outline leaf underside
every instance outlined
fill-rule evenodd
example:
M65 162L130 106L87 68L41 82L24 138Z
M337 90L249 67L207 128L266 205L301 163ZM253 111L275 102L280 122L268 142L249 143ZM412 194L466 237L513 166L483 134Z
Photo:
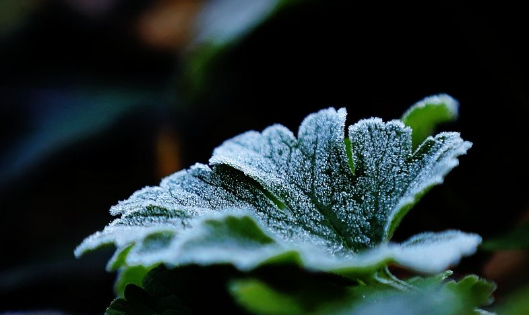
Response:
M408 126L413 130L412 138L413 146L416 147L422 143L427 137L431 135L437 124L454 121L458 116L458 109L459 105L457 101L448 95L443 94L428 97L418 102L408 109L402 118L403 123Z
M426 233L400 245L387 243L403 217L428 189L442 182L445 175L458 164L457 157L465 153L471 144L461 139L458 133L446 132L428 138L414 150L412 144L412 130L397 119L386 123L377 118L363 120L347 128L348 138L344 137L346 111L329 108L308 116L300 126L297 137L284 126L274 125L261 132L250 131L227 141L216 149L208 165L199 164L165 178L158 187L144 188L112 208L111 213L119 217L103 230L87 238L76 250L76 256L110 243L118 247L115 257L109 264L110 269L136 265L151 266L161 263L169 265L230 263L245 271L266 263L285 261L294 262L309 268L328 270L347 274L371 271L393 262L420 272L438 272L457 262L461 256L472 254L481 240L479 236L455 231L440 233Z

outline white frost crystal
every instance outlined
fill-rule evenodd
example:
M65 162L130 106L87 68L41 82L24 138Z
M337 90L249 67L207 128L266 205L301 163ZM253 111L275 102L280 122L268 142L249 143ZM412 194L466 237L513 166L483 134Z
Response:
M287 257L308 268L327 270L347 274L380 268L392 262L420 272L431 273L442 271L462 257L473 253L481 240L479 236L455 231L421 234L400 245L388 243L400 220L428 189L442 182L445 175L458 164L457 157L465 153L472 144L462 140L458 133L446 132L428 138L414 150L412 146L412 130L397 119L386 123L377 118L363 120L347 128L348 138L344 138L346 111L329 108L308 116L300 126L297 136L281 125L274 125L261 132L250 131L227 141L215 150L208 166L199 164L165 178L158 187L146 187L111 209L112 215L121 216L103 230L86 239L76 250L76 256L106 244L114 244L120 254L127 250L123 264L148 266L160 263L171 265L230 263L245 271L268 262Z

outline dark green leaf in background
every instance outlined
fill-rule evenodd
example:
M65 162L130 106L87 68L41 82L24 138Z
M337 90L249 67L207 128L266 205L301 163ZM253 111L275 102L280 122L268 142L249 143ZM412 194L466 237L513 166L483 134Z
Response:
M502 236L485 241L481 247L481 249L489 251L512 250L525 250L529 249L529 221L516 228Z

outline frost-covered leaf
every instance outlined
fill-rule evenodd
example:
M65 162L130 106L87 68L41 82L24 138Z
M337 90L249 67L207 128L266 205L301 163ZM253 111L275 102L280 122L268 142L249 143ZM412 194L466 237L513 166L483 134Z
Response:
M442 182L445 175L458 164L457 157L465 153L471 144L462 140L458 133L443 133L428 138L416 149L412 150L411 129L396 119L386 123L377 118L363 120L349 127L347 140L344 135L346 113L344 109L337 110L330 108L308 116L301 125L297 137L283 126L275 125L265 129L262 133L251 131L227 141L215 150L209 166L200 164L165 178L159 187L146 187L111 209L111 214L121 216L103 230L86 239L76 250L76 256L110 243L117 247L116 255L109 264L110 269L126 266L151 266L161 263L168 265L201 264L206 265L224 263L232 264L244 271L268 263L288 261L308 268L331 271L346 275L371 274L390 263L396 263L419 272L432 273L440 272L466 255L472 254L481 240L478 236L454 231L422 234L401 245L387 243L403 217L428 189Z
M473 254L476 250L477 246L481 243L481 238L474 234L466 234L459 231L446 231L441 233L435 233L429 232L416 235L405 242L400 246L395 248L394 256L397 263L415 270L426 273L434 273L442 271L451 265L456 265L461 257L467 256Z
M425 98L411 107L402 117L402 121L413 130L412 139L414 147L416 147L432 134L437 124L453 121L458 117L458 102L447 94L441 94Z
M307 117L300 127L297 138L287 129L278 125L267 128L261 133L249 132L228 141L216 149L210 163L214 165L228 165L240 171L254 180L277 199L284 207L283 211L296 226L300 226L310 234L313 243L324 243L332 253L354 251L375 246L388 240L405 213L428 188L442 182L442 177L458 163L456 157L466 152L471 144L462 140L457 133L442 133L433 138L429 138L413 153L411 146L411 130L398 121L383 122L379 119L363 120L349 127L349 137L351 145L350 160L344 144L345 110L328 109Z
M192 264L209 265L229 263L241 270L251 270L264 264L281 263L295 264L311 269L328 271L352 277L370 276L378 269L392 263L423 273L434 273L439 272L457 263L461 257L472 254L481 241L480 236L454 231L439 233L422 233L401 244L384 244L372 250L345 257L340 255L330 255L324 250L313 245L296 246L271 235L250 216L238 213L225 213L214 216L195 219L191 221L193 229L185 230L178 234L172 234L171 230L164 231L162 227L155 231L148 229L141 231L134 228L132 231L141 242L115 255L122 256L126 252L126 266L152 266L162 263L172 266ZM94 235L90 242L97 242L97 237L109 237L103 233ZM114 259L111 267L121 267L115 263L122 259ZM127 233L126 228L118 230L118 233ZM109 233L117 233L112 227Z

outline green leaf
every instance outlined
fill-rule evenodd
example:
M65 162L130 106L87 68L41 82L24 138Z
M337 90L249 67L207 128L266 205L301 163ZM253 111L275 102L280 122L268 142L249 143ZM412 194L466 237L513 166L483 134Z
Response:
M451 97L445 94L441 94L426 98L412 106L403 116L401 120L408 126L412 128L413 132L412 137L413 146L416 147L432 134L436 126L441 123L454 121L458 116L458 102Z
M378 295L357 306L354 307L348 312L335 313L339 314L372 315L386 314L399 315L456 315L483 314L481 310L477 309L478 305L471 305L464 300L471 297L472 293L468 292L464 294L458 295L451 291L443 288L434 288L436 287L409 292L393 292L382 295Z
M508 297L498 308L498 314L505 315L522 315L529 314L529 299L527 298L529 295L529 287L526 286Z
M307 314L307 311L289 295L276 291L260 281L255 279L246 279L232 283L232 290L238 299L238 302L254 314L273 315L288 315Z
M230 291L238 303L253 314L266 315L286 315L333 314L336 312L350 309L354 303L362 300L362 294L356 293L353 288L342 287L333 283L319 280L303 281L295 286L295 290L275 287L262 280L255 278L249 278L245 279L241 279L231 282Z
M206 3L199 15L196 25L197 33L194 40L194 45L207 44L212 43L218 45L225 45L242 38L251 32L257 27L280 10L293 4L301 2L300 0L256 0L252 1L230 0L215 0ZM233 10L236 6L237 10Z
M303 277L298 276L294 279L288 279L295 284L288 289L281 286L275 286L264 279L251 278L241 279L233 282L230 288L232 294L240 305L253 313L261 315L284 314L332 315L337 314L414 314L465 315L475 312L479 312L478 307L489 305L495 285L474 276L467 277L458 282L452 281L444 283L439 279L422 281L418 284L404 291L379 287L356 285L350 285L346 286L319 279L310 274Z
M160 266L155 268L147 274L143 282L143 288L133 285L127 286L125 297L114 302L107 311L137 314L168 313L178 308L187 310L195 314L247 314L245 306L257 305L273 314L310 314L314 312L335 309L344 309L370 292L387 288L373 288L359 285L355 282L332 274L311 272L292 265L268 266L256 269L248 273L242 273L233 268L217 265L208 267L189 266L171 269ZM249 299L248 303L244 303L240 300ZM250 312L260 314L262 312Z
M457 282L453 281L448 282L445 287L446 289L451 291L460 297L465 297L462 301L462 303L467 304L466 308L472 308L490 305L493 301L492 294L496 289L496 285L492 282L487 281L478 277L474 275L469 275Z
M228 263L246 271L266 263L294 262L311 269L332 271L350 276L374 271L393 262L418 272L437 273L458 262L461 257L472 254L481 240L479 236L455 231L421 234L400 245L387 243L403 217L428 189L442 182L445 175L458 164L457 157L465 153L471 144L462 140L458 133L443 133L428 138L413 152L411 142L411 129L398 120L387 122L374 118L360 121L348 128L349 142L344 137L346 109L327 109L308 116L301 124L297 138L285 127L277 125L265 129L262 133L251 131L227 141L215 150L209 166L200 164L165 178L159 187L146 187L111 209L111 214L121 216L103 230L86 239L76 250L76 256L106 244L114 244L122 256L122 266L151 266L161 263L171 265ZM130 252L122 251L130 246Z
M127 115L138 111L149 106L153 110L151 103L163 103L163 94L159 91L148 91L137 87L131 88L126 86L120 87L108 87L102 88L91 84L84 87L68 91L56 90L33 92L38 97L42 112L35 111L28 121L30 125L29 132L22 137L7 149L0 160L0 190L11 181L27 173L54 154L88 139L109 129Z
M140 286L144 277L152 268L150 267L145 267L141 265L137 265L139 266L135 266L123 268L119 271L118 277L116 281L114 289L118 297L124 297L125 293L125 289L127 285L132 284Z
M349 310L356 303L360 302L368 295L393 289L389 287L377 285L369 286L335 276L331 274L309 272L305 270L288 269L279 271L269 268L274 273L264 273L259 270L248 275L231 281L229 287L230 292L239 305L254 314L267 315L296 315L333 314L337 312Z
M497 238L493 238L486 241L484 243L480 248L484 250L490 251L511 250L522 250L529 249L529 222L525 223L506 234Z
M489 305L492 300L491 295L495 288L494 284L474 276L468 276L457 282L453 281L440 285L434 282L429 281L423 282L415 288L417 290L401 291L385 291L381 293L376 293L369 296L361 303L355 305L350 313L344 312L338 314L370 315L391 313L393 315L421 315L425 314L434 315L455 315L482 314L487 313L477 308Z
M230 266L216 266L205 268L194 266L188 266L169 270L163 266L159 266L151 270L144 278L141 287L133 284L126 286L124 297L115 300L107 310L106 315L121 315L128 314L140 315L163 314L169 315L174 314L247 314L241 311L226 290L229 279L241 276L238 272Z
M161 298L150 295L149 293L140 287L135 285L128 285L125 290L124 294L125 298L119 298L113 301L106 311L104 315L127 315L168 314L181 314L183 315L192 314L186 304L178 297L174 295L165 296Z
M426 277L416 276L408 279L405 281L411 285L418 287L423 286L432 285L441 283L453 274L452 270L447 270L443 272L432 276Z
M188 52L182 77L186 85L184 90L194 98L211 88L215 75L218 71L222 58L238 47L239 43L249 36L262 25L272 20L279 15L298 5L302 5L315 1L309 0L255 0L251 1L237 0L214 0L205 2L203 8L196 19L195 28L196 33L187 50Z
M256 269L248 273L242 273L228 266L217 265L209 267L189 266L171 269L159 265L146 275L141 288L135 285L127 286L124 298L115 300L106 314L170 314L177 310L183 313L204 314L218 313L227 314L247 314L244 310L254 314L294 315L299 314L315 315L354 314L361 311L366 312L375 308L385 314L389 312L399 314L419 314L419 310L427 310L422 314L470 314L479 307L488 305L494 285L474 276L467 277L458 282L443 280L444 276L437 276L417 282L404 291L381 285L365 285L359 281L349 280L332 274L307 271L292 265L267 266ZM410 305L397 305L402 302L414 300ZM402 312L403 307L410 309L410 313Z

